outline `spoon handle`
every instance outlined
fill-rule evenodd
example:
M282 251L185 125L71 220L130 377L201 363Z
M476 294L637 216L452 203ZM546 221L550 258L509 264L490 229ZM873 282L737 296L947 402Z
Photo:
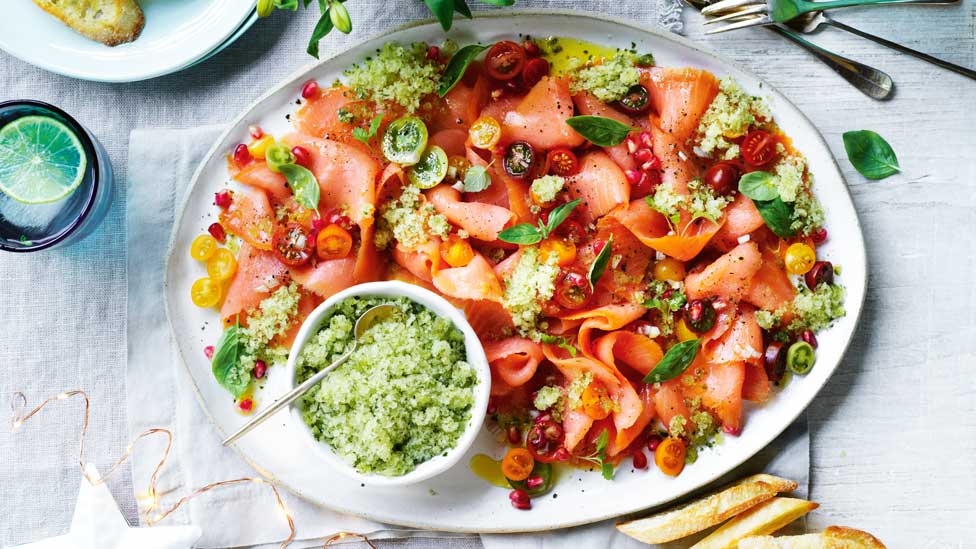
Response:
M340 357L327 367L317 373L275 401L267 408L259 413L237 431L228 437L221 443L225 446L231 444L276 413L296 400L319 382L333 370L345 362L354 351L350 351Z
M825 23L840 29L875 42L895 50L918 58L933 64L965 76L972 79L976 79L976 71L943 60L872 34L865 32L832 19L827 19Z
M894 85L891 77L882 71L844 57L816 45L804 39L798 35L777 25L767 27L803 47L827 65L863 93L877 100L885 99L891 94Z

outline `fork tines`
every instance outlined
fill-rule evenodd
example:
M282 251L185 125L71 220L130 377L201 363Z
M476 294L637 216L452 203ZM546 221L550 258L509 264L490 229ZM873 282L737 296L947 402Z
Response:
M739 13L735 13L708 21L707 20L706 24L717 22L721 20L730 20L734 22L720 27L707 30L705 34L715 34L754 26L767 25L774 23L769 14L754 13L750 15Z
M756 6L762 6L765 10L767 3L763 0L723 0L710 4L701 9L701 13L706 16L722 14L733 11L737 11L742 8Z

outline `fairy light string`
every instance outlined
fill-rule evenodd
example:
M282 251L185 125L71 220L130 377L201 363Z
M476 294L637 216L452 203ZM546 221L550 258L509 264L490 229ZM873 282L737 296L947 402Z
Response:
M80 396L84 403L84 412L79 438L78 464L82 474L93 487L105 482L126 461L130 458L135 444L145 438L158 435L165 437L166 444L161 457L151 475L147 492L148 503L144 515L146 525L152 526L165 519L192 499L217 488L249 483L264 485L270 488L289 528L289 535L280 543L280 549L286 549L295 538L296 530L293 517L285 505L277 486L272 482L260 477L248 477L215 482L194 490L188 495L181 498L166 510L154 513L159 504L159 498L156 485L159 475L171 452L174 437L170 430L162 428L151 428L141 433L130 442L121 456L106 473L95 479L86 470L84 463L85 442L89 424L90 402L88 394L81 390L66 391L46 399L28 412L23 413L27 408L27 400L24 394L19 392L14 394L11 404L12 412L12 430L18 430L25 423L40 412L50 403ZM356 539L375 549L375 547L365 535L348 532L339 532L325 539L323 549Z

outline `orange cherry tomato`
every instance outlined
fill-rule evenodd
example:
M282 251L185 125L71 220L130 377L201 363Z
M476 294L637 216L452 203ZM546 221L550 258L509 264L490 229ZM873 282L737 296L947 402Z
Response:
M323 260L341 259L347 257L351 252L353 241L352 237L348 231L336 224L330 224L319 232L316 238L316 252L319 258Z
M547 263L552 257L556 257L558 266L564 267L573 263L577 255L577 249L575 244L571 240L559 238L551 238L542 242L539 249L542 259Z
M555 175L566 177L574 175L579 171L579 164L578 159L574 153L566 148L558 148L548 152L548 158L549 172Z
M684 280L686 274L686 270L683 262L673 258L667 257L655 263L653 271L655 279L663 281L669 280L678 281Z
M665 474L671 476L678 476L684 468L687 449L685 442L680 439L668 437L660 443L655 451L655 462L659 469Z
M474 257L474 252L467 240L461 238L455 234L450 234L448 238L442 241L440 245L440 254L446 263L452 267L462 267L468 265Z
M584 390L581 396L583 411L589 416L595 420L600 420L609 416L612 409L612 402L607 392L605 385L598 381L591 381Z
M488 115L480 117L474 121L469 129L469 137L473 146L480 149L489 150L495 147L500 140L502 131L500 123L495 119Z
M524 448L510 448L502 461L501 465L504 476L508 479L514 481L522 481L529 477L534 466L534 459L530 451Z
M760 130L755 130L746 135L740 146L741 154L743 160L750 165L756 167L760 167L770 162L776 153L776 139L767 132Z

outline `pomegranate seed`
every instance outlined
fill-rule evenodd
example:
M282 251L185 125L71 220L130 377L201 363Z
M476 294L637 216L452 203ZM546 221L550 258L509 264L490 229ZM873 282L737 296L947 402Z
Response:
M647 148L651 150L653 143L652 135L648 132L645 131L640 133L639 140L640 144Z
M566 461L569 459L570 455L567 449L563 447L559 447L554 453L553 456L556 460L561 461Z
M509 497L512 504L515 508L523 510L531 509L531 498L525 490L517 489L510 492Z
M494 415L497 411L497 405L494 401L490 400L486 411L489 415Z
M233 153L233 158L238 167L244 167L253 160L247 145L241 143L235 146Z
M739 436L742 431L742 427L734 427L730 425L723 425L723 431L727 434L734 436Z
M257 126L251 125L248 129L250 135L254 140L259 139L265 135L261 127Z
M641 180L644 174L636 170L625 170L625 176L628 182L632 185L637 185Z
M440 47L432 45L427 49L426 58L429 60L435 61L439 60L440 56Z
M207 359L212 359L215 350L214 346L210 345L212 346L206 346L204 349L204 353Z
M507 436L510 443L514 445L520 443L522 438L521 431L517 426L513 425L508 428L507 432Z
M544 434L546 438L551 441L556 441L563 437L563 430L558 424L554 423L550 423L544 430Z
M240 410L247 412L251 411L253 407L253 399L248 398L241 400L238 404Z
M655 156L651 156L649 160L645 162L641 165L641 169L646 172L653 170L660 169L661 165L661 162L659 158Z
M818 344L816 337L813 331L809 329L805 329L801 334L801 339L805 342L812 346L813 348L817 348Z
M262 360L257 360L253 369L252 374L255 379L261 379L265 377L267 369L266 363Z
M312 158L310 152L305 148L300 146L296 146L291 149L292 154L295 158L295 163L302 166L309 169L312 163Z
M316 231L320 231L328 226L329 224L327 221L321 218L316 218L312 220L312 229Z
M827 230L822 227L815 231L812 235L812 240L813 238L814 243L819 244L827 240L828 234Z
M532 476L526 479L526 487L533 490L540 487L544 484L544 479L540 476Z
M592 245L593 249L593 253L596 255L599 255L605 246L606 242L602 240L595 240Z
M651 150L646 148L642 148L636 150L633 154L634 158L639 164L643 164L649 161L653 158L653 154Z
M535 42L530 40L527 40L523 42L522 46L525 52L528 57L536 57L540 55L541 51L539 47Z
M653 434L648 437L647 447L649 451L654 452L658 447L662 441L662 439L659 435Z
M226 190L222 190L222 191L215 193L215 203L218 207L222 209L226 209L230 207L233 200L230 191Z
M634 154L638 147L637 143L631 135L626 138L626 143L628 150L629 154Z
M544 423L551 421L551 415L547 413L546 414L542 414L536 417L534 421L535 424L539 424Z
M311 99L317 96L319 92L319 86L315 80L309 80L302 86L301 91L301 96L306 99Z
M648 466L648 461L646 456L641 449L636 450L632 456L632 460L633 466L637 469L646 469Z
M217 222L215 222L208 227L208 231L215 240L222 244L226 242L226 234L221 224Z
M645 172L639 172L640 176L636 184L632 184L631 191L631 198L634 199L642 198L653 193L656 185L651 182L651 177Z

